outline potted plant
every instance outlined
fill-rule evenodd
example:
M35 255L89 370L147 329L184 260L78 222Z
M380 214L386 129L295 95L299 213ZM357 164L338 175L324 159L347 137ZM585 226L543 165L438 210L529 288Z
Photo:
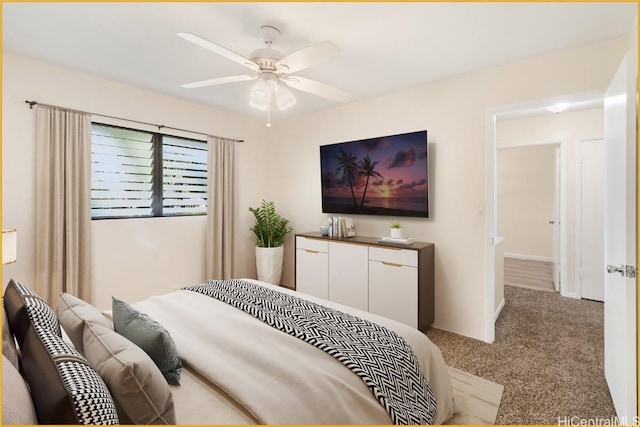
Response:
M262 204L257 208L248 208L255 218L255 225L250 229L256 234L256 264L258 279L268 283L279 285L281 277L283 261L283 245L287 234L293 230L287 219L283 218L277 213L273 202L262 200Z
M390 225L390 237L393 238L402 238L402 226L400 222L398 221L393 221Z

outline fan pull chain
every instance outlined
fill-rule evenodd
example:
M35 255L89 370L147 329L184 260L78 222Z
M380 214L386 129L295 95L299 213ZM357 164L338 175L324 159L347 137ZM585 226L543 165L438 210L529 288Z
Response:
M272 125L270 120L271 104L272 99L271 94L272 91L271 90L268 97L267 108L267 122L266 127L270 128Z

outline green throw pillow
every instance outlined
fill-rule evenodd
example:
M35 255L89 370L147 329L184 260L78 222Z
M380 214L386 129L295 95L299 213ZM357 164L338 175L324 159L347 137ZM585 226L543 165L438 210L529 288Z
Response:
M169 333L157 322L147 315L138 311L130 305L116 298L112 298L112 312L115 331L129 340L145 351L156 364L168 383L172 385L180 385L180 372L182 365L174 342Z

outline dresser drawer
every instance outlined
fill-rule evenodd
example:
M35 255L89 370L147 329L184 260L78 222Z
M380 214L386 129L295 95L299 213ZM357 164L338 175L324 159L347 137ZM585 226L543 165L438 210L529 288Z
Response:
M424 242L415 242L411 246L388 245L378 243L378 238L369 236L357 236L347 239L325 237L316 231L296 235L295 266L296 289L297 291L389 318L426 332L434 320L434 245Z
M328 240L323 240L308 238L301 236L296 236L296 249L301 249L306 250L312 252L321 252L328 253Z
M390 248L370 247L369 250L369 259L386 263L417 267L418 265L418 252L414 250Z

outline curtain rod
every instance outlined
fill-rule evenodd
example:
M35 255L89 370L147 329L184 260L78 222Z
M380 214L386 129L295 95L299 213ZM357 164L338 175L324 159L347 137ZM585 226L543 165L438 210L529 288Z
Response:
M219 136L211 135L206 133L195 131L156 124L140 121L101 114L100 113L86 112L92 115L97 116L130 122L135 123L147 125L154 126L158 128L158 130L164 129L168 129L202 135L207 136L217 137ZM29 104L30 109L33 109L33 105L44 105L46 104L41 104L36 101L30 101L26 100L25 103ZM235 142L242 143L245 141L243 140L234 140Z

